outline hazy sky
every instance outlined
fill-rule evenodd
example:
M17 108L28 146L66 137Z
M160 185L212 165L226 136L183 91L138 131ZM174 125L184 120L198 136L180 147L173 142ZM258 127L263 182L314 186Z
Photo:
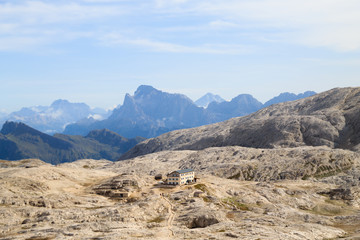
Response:
M249 93L263 102L284 91L299 93L310 89L319 92L336 87L360 86L360 1L355 0L131 0L0 0L0 80L1 86L0 109L17 110L22 106L47 105L60 98L75 102L84 102L93 107L110 107L122 103L125 93L133 93L140 84L149 84L163 91L183 93L195 100L208 92L216 93L229 100L241 93Z

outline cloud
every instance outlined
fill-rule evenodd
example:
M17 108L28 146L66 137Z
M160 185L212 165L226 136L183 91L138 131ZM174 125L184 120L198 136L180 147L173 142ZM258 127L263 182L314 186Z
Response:
M219 20L211 22L210 25L226 26L235 25L251 27L261 38L268 39L268 33L278 32L276 41L304 45L314 47L324 47L339 51L355 51L360 49L360 35L359 31L360 21L360 2L356 0L290 0L244 0L240 1L234 0L194 0L184 5L177 5L176 10L178 14L184 13L199 16L213 17L219 19L228 19L225 21ZM168 12L171 6L167 6ZM270 37L274 40L274 34Z
M63 4L55 3L49 3L41 1L25 1L21 4L12 4L8 3L4 4L0 4L0 20L30 25L40 24L41 25L57 23L73 23L79 21L85 21L121 14L121 9L111 6L93 6L83 5L79 3L67 3Z
M239 27L239 25L235 23L230 22L222 20L216 20L211 22L208 24L212 27L217 28L234 28Z
M131 0L82 0L83 2L94 3L119 3L124 2L128 2Z
M0 44L0 50L28 49L46 44L56 44L61 41L70 43L78 38L101 39L109 38L112 32L119 32L123 35L131 35L127 40L123 39L117 43L143 47L150 50L166 52L229 53L233 51L237 53L249 52L247 45L251 42L260 46L269 42L283 44L299 45L316 48L320 47L343 52L360 51L360 33L358 29L360 25L360 2L355 0L216 0L72 0L52 1L48 0L22 1L0 1ZM168 38L169 31L173 40L163 40ZM221 35L216 32L222 31ZM187 35L183 34L186 30Z
M61 2L33 1L14 1L4 3L0 2L0 51L19 51L35 49L41 46L58 43L62 41L67 42L84 37L90 37L94 35L89 30L85 30L84 25L89 25L94 27L91 31L95 29L100 19L100 22L112 17L121 15L126 11L119 6L97 5L89 5L73 2L59 1Z
M22 51L27 49L30 47L37 46L43 44L44 44L48 41L46 39L39 37L27 37L21 36L23 37L0 37L0 51Z
M165 7L172 6L185 3L191 1L189 0L155 0L156 6L159 7Z
M186 46L184 45L171 43L138 38L139 39L128 39L119 34L111 33L102 38L103 43L107 45L128 45L145 48L149 51L159 52L180 53L191 53L214 54L229 54L233 55L244 54L248 54L255 51L255 48L252 46L242 45L220 44L204 44L197 46Z

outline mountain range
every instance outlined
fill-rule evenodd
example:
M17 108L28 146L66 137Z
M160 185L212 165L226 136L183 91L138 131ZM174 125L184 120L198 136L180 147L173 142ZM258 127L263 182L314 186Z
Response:
M56 100L49 106L41 106L25 107L18 111L7 114L0 111L0 124L10 121L23 122L31 127L48 134L63 133L65 134L86 136L90 131L104 128L109 129L125 137L132 138L139 136L148 138L157 136L169 131L173 130L199 126L222 121L235 117L247 115L271 104L286 101L294 100L315 94L315 92L306 92L302 94L283 93L263 104L248 94L241 94L234 98L230 101L226 101L218 95L208 93L194 102L183 94L172 94L160 91L150 86L142 85L136 91L132 97L129 93L125 96L124 103L112 111L106 111L100 108L93 109L84 103L72 103L66 100Z
M206 108L198 106L190 99L184 95L167 93L156 89L150 86L142 85L135 92L133 96L126 94L123 105L115 109L112 113L109 118L101 121L87 120L67 125L63 134L78 135L86 135L90 130L106 128L118 133L123 136L130 138L141 136L147 138L155 137L170 131L180 129L190 128L218 122L241 116L247 115L256 111L264 107L264 105L249 94L241 94L230 101L222 101L215 95L211 94L207 94L196 102L201 105L209 105ZM288 93L278 97L273 101L286 101L288 95L290 99L305 97L304 94L297 95ZM316 94L314 92L307 92L306 95Z
M56 134L52 136L41 132L28 126L23 123L13 122L6 122L3 126L0 132L0 159L9 160L17 160L29 158L37 158L49 163L55 164L89 158L94 159L101 159L116 160L125 152L144 139L143 138L127 139L115 133L105 129L92 131L86 136L73 136L61 134Z
M200 150L212 147L235 146L258 148L275 148L307 146L327 146L331 148L339 148L360 151L360 127L358 119L360 119L360 88L344 88L332 90L295 101L275 104L251 114L241 117L237 117L221 122L188 129L182 129L166 133L154 138L146 140L140 137L132 138L126 138L113 131L103 128L93 129L84 136L59 134L51 136L19 122L6 122L0 132L0 159L15 160L26 158L38 158L53 164L86 158L115 160L132 158L138 156L166 150ZM184 127L188 125L201 123L205 114L212 120L214 116L201 107L195 106L185 95L164 93L149 86L144 86L135 92L134 96L127 95L123 106L116 109L108 119L101 121L92 121L91 127L101 127L113 124L118 124L118 131L125 127L125 131L142 130L144 134L150 129L159 134L159 126ZM250 95L241 95L229 102L213 103L209 105L228 104L241 102L260 107L259 102L254 100ZM158 99L156 108L149 99ZM157 116L161 116L162 122L158 121ZM175 109L167 108L170 104ZM144 127L135 129L138 125ZM125 125L131 128L126 130ZM192 115L185 114L190 112Z
M326 146L332 148L348 149L354 151L360 151L360 88L338 88L319 94L295 101L275 104L247 116L235 118L222 122L196 128L173 131L151 139L141 142L128 152L123 155L121 159L126 159L155 152L173 150L201 150L211 147L238 146L256 148L276 148L310 146Z
M76 122L83 119L89 119L98 120L106 118L111 112L98 108L92 109L84 103L71 103L66 100L59 99L55 101L49 106L43 106L25 107L18 111L10 113L8 116L4 114L0 115L0 123L4 123L6 121L13 121L22 122L29 125L34 128L45 133L52 134L62 132L67 124Z

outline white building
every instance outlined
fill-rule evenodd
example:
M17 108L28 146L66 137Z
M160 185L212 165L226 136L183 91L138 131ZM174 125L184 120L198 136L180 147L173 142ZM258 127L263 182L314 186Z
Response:
M168 174L167 177L167 183L173 185L182 185L187 183L194 182L195 177L195 173L193 169L183 169L185 170L180 170L174 171Z

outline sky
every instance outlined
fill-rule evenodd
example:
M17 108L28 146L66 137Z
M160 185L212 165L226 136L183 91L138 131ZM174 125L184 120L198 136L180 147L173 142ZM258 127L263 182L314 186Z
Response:
M300 93L309 90L320 92L337 87L360 87L360 1L356 0L131 0L0 0L0 111L14 111L24 107L39 105L50 105L55 99L66 99L72 102L84 102L93 107L109 108L122 103L126 93L133 94L139 85L146 84L166 92L182 93L195 100L208 92L218 94L229 101L240 93L250 93L262 103L283 92Z

